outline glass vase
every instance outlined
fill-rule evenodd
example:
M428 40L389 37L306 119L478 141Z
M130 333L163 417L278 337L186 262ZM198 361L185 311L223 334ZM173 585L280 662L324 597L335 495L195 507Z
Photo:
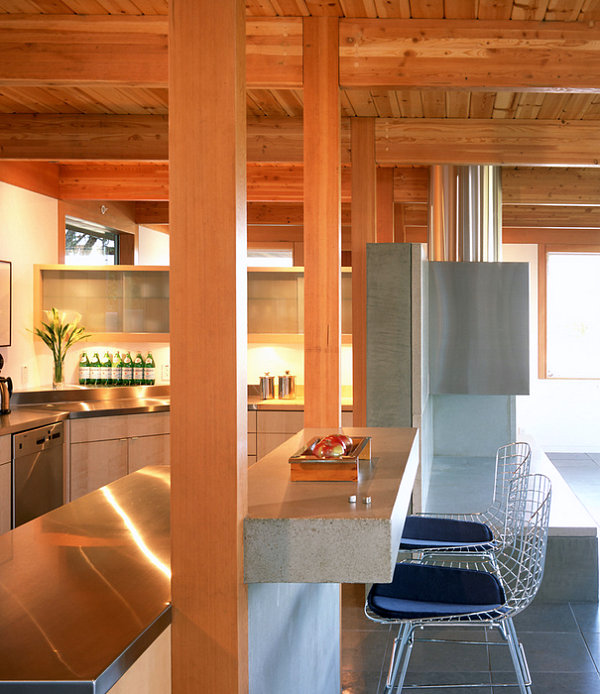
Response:
M64 387L64 358L62 359L54 359L53 374L53 378L52 385L53 389L60 389Z

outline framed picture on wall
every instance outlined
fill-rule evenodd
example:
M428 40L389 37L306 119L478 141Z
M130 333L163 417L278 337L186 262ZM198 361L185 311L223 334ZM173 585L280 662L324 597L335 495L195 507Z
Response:
M0 261L0 346L11 346L11 310L12 264L8 261Z

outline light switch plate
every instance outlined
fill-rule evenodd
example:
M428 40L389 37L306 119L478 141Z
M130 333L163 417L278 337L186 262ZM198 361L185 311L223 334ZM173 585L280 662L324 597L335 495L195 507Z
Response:
M162 381L165 382L169 382L170 380L170 365L168 364L163 364L162 367Z

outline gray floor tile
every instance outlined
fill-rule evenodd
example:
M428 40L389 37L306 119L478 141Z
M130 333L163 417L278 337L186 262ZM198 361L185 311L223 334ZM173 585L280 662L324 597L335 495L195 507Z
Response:
M597 673L591 672L581 673L577 672L571 673L535 673L532 677L532 690L533 694L600 694L600 679ZM518 687L497 687L493 690L495 694L518 694L519 691Z
M569 605L572 612L579 627L584 634L587 632L600 632L600 605L597 603L588 602L578 603L571 602Z
M475 645L428 643L415 643L409 665L409 673L425 673L442 672L463 673L487 671L489 665L488 661L487 646L483 645Z
M522 631L527 632L541 631L546 632L578 632L578 626L572 611L567 603L549 603L535 602L514 618L514 623L518 633Z
M582 636L578 633L528 632L518 631L518 635L523 644L531 673L572 672L595 672L594 662L589 654ZM492 668L496 673L514 671L508 647L490 647L490 660Z
M599 464L600 464L600 452L591 452L587 454L590 458Z
M341 663L342 670L354 670L358 672L380 672L387 653L388 646L391 642L388 632L363 631L355 630L345 630L342 634Z

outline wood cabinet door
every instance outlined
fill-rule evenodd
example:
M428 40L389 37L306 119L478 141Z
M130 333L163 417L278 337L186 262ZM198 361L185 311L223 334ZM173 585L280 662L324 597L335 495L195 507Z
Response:
M12 503L12 485L11 462L0 465L0 533L5 533L11 529Z
M126 438L101 441L96 441L71 444L70 475L70 500L74 500L127 474L128 442Z
M160 435L136 437L128 438L128 473L134 472L148 465L161 465L170 464L170 434L160 434Z

